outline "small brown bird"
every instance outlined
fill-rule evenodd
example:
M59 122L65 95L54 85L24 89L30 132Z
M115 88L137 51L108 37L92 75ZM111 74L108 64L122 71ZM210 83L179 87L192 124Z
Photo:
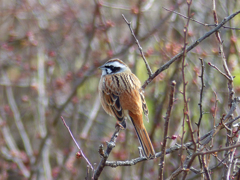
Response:
M102 74L99 85L99 93L103 109L110 115L116 117L120 124L126 127L125 121L125 117L129 117L133 124L137 134L140 143L144 153L147 159L155 158L155 152L148 134L143 123L143 111L148 121L148 110L141 86L140 80L133 74L129 68L125 63L118 59L111 59L99 68L102 69Z

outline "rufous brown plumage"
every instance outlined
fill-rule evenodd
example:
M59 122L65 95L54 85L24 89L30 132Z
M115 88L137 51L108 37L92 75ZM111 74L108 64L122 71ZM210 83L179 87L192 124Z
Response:
M103 109L110 115L115 117L121 123L125 121L124 117L129 117L133 124L137 134L140 143L144 153L147 159L155 158L155 152L152 144L143 122L143 112L148 120L148 110L139 79L133 74L129 68L125 63L118 59L113 59L108 61L99 68L102 69L102 74L101 79L99 85L99 93Z

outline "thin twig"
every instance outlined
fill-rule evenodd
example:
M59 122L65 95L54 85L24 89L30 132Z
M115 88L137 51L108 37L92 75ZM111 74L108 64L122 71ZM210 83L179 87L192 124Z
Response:
M228 89L229 93L228 98L228 104L229 108L231 108L234 96L233 83L233 77L230 72L228 67L226 58L224 52L223 46L223 42L220 35L219 31L216 31L215 34L219 44L219 52L221 56L224 70L228 80ZM232 132L232 124L228 124L230 125L227 127L225 126L224 121L222 125L227 129L228 127L227 135L226 146L229 146L231 142L229 136L231 136ZM213 0L213 13L214 21L217 26L218 23L218 19L216 9L216 4L215 0ZM224 169L222 177L228 179L229 179L229 170L230 172L229 168L224 167ZM232 163L231 159L232 160L230 156L228 154L229 160L228 158L228 163L230 164ZM226 150L225 154L227 157L228 152Z
M161 7L164 9L168 11L176 14L186 19L189 19L193 21L198 23L199 24L206 26L213 26L215 25L211 25L204 23L203 23L192 18L190 18L182 14L172 10L168 9L164 7Z
M209 133L209 135L205 136L205 134L203 139L200 139L201 141L204 140L204 141L200 143L203 145L203 146L210 142L213 137L223 128L224 128L222 124L220 122L219 124L216 128L212 129ZM227 116L226 114L223 119L223 123L226 123L232 115L232 113L236 110L237 106L238 105L240 101L240 97L238 98L234 98L233 103L232 101L231 107L228 113L227 112ZM229 124L228 122L227 124Z
M191 158L188 163L186 169L190 169L191 166L194 160L197 156L202 155L210 154L218 152L230 150L235 148L240 147L240 143L232 146L230 146L220 149L219 148L217 149L212 150L208 151L194 153L191 157ZM186 174L185 175L186 177Z
M226 177L230 177L231 169L233 162L234 157L236 150L236 148L234 148L231 152L230 159L229 157L229 161L228 165L229 163L226 175ZM238 136L236 143L238 143L240 139L240 136Z
M195 22L201 25L210 27L215 26L216 28L216 24L209 24L198 21L192 18L190 18L190 20ZM161 7L164 9L168 11L176 14L186 19L188 19L188 17L178 12L168 9L164 7ZM223 28L235 30L240 30L240 28L231 27L227 26L223 26Z
M188 52L190 51L198 45L204 40L211 35L221 28L222 28L224 24L225 24L233 18L240 13L240 10L232 14L227 17L224 18L222 22L213 29L208 32L203 36L197 40L192 44L186 48L186 52ZM152 82L153 79L157 76L163 71L169 68L170 65L174 62L178 60L182 57L184 52L183 51L176 55L172 58L166 63L163 65L156 71L146 80L142 86L142 89L145 89L148 84Z
M225 71L224 75L225 74L226 74L228 81L228 87L229 91L228 104L230 108L231 106L231 102L232 102L234 97L233 82L233 77L230 72L228 67L226 58L224 53L223 46L223 42L221 38L221 36L218 30L217 32L216 30L215 34L219 43L219 52L222 58L223 66L223 67ZM213 0L213 13L214 21L217 26L218 23L218 19L216 9L216 5L215 0Z
M165 118L163 119L165 119L164 128L163 140L162 151L161 150L162 154L162 155L160 159L159 175L158 179L161 180L163 180L163 173L165 162L166 145L167 141L168 129L170 117L171 112L174 100L174 95L176 83L175 81L172 81L171 85L171 89L169 99L168 107Z
M129 27L130 30L133 37L134 37L136 44L137 44L140 51L142 57L146 66L148 73L149 77L153 76L152 75L152 72L150 67L146 59L141 46L138 40L135 35L133 30L131 26L131 22L128 22L128 21L122 13L122 16Z
M107 161L105 162L105 166L115 167L122 166L132 166L140 162L148 160L144 157L139 157L134 159L125 161ZM233 148L238 147L240 146L240 144L229 147L228 147L220 149L210 150L212 151L201 152L199 152L203 154L196 154L198 155L207 154L211 154L215 152L218 152L226 150ZM170 154L181 149L182 147L181 145L177 144L176 144L173 146L166 150L166 154ZM211 131L201 137L199 141L201 141L207 138L212 138L212 136ZM183 145L184 148L190 148L193 144L192 142L188 142ZM156 157L160 157L162 156L162 152L158 152L157 154L156 152ZM218 167L220 165L219 163ZM239 117L240 119L240 116Z
M215 155L216 159L220 162L218 164L213 166L210 168L208 169L211 171L215 169L221 165L221 164L225 164L223 163L228 157L229 156L226 156L221 160L216 156ZM230 151L229 154L231 153ZM225 165L225 166L226 166L227 165Z
M84 159L85 159L87 163L91 168L93 171L93 167L89 161L86 157L78 144L71 131L69 127L66 123L62 115L61 117L62 121L64 124L64 125L67 129L70 135L78 149L79 149L80 153Z
M206 178L207 180L211 180L211 177L208 169L206 164L204 155L200 156L202 157L202 161L204 172L206 176Z
M214 90L215 99L214 108L213 119L214 117L213 127L215 127L216 121L216 117L217 105L218 101L219 101L217 97L217 94Z
M231 80L229 76L228 78L228 75L224 73L217 67L211 63L210 62L207 64L215 69L226 78L229 80Z
M187 0L188 10L188 17L187 22L185 26L183 31L184 33L184 40L182 62L181 70L182 72L183 90L182 94L183 96L183 114L182 127L182 131L181 144L182 146L185 132L185 120L187 124L190 132L192 142L193 142L194 147L194 151L196 151L196 144L195 139L193 134L194 134L192 127L192 125L190 119L188 103L188 100L186 92L187 84L185 74L185 70L186 64L185 66L187 52L186 47L187 47L188 29L189 24L191 15L191 11L190 9L192 1L193 0L189 0L188 2ZM181 162L181 167L183 167L183 152L182 148L180 152Z
M201 75L198 77L201 79L201 83L200 96L199 104L197 105L199 105L200 113L199 120L197 124L198 128L197 134L199 139L199 130L203 114L204 113L202 109L203 92L204 86L205 88L204 79L204 75L203 77L204 73L204 63L202 58L199 58L199 59L201 63L201 70L202 68Z
M230 124L239 119L240 119L240 116L237 116L237 117L233 119L226 123L226 125Z
M86 175L85 180L89 180L88 179L90 172L89 173L90 169L90 167L91 166L87 165L87 171Z
M213 171L215 169L221 165L222 163L223 165L223 162L228 158L226 157L221 160L217 159L219 162L218 164L213 166L209 168L209 172ZM206 172L203 171L194 169L195 168L191 167L190 170L194 172L194 173L198 175L198 174L202 174ZM194 178L193 176L192 178Z

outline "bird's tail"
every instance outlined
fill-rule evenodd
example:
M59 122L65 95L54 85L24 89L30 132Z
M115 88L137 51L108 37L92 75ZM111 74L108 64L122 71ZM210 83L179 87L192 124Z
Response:
M134 121L131 117L131 120L133 124L136 131L137 135L138 138L140 143L143 150L143 152L147 159L151 159L155 158L155 153L152 143L146 130L144 126L145 125L141 126L136 123L134 123Z

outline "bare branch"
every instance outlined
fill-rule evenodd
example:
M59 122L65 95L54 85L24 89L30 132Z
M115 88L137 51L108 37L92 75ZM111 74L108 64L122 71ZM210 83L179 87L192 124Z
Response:
M198 45L204 40L211 35L221 28L225 24L233 18L240 13L240 10L232 14L227 17L224 18L222 22L213 29L197 40L191 45L186 48L186 52L188 52L190 51ZM156 71L146 80L142 86L143 89L145 89L148 84L152 82L153 79L157 76L163 71L169 68L170 65L174 62L178 60L183 56L184 52L183 51L181 52L172 58L166 63L163 65Z
M196 151L196 144L194 136L194 132L192 126L189 113L188 100L186 92L187 85L188 83L186 80L185 74L185 70L186 64L185 65L187 52L186 48L187 46L188 31L189 21L190 23L191 12L190 8L191 6L192 0L188 0L190 1L187 1L188 9L187 13L188 17L187 22L185 26L183 31L184 35L183 49L182 64L181 69L183 85L183 93L182 91L183 99L183 113L182 126L182 130L181 145L183 145L183 141L185 132L185 122L187 123L190 133L192 142L193 142L194 147L194 151ZM183 166L183 150L182 148L180 153L181 163L182 168Z
M195 22L201 25L210 27L215 26L217 25L215 24L209 24L198 21L192 18L190 18L190 20ZM168 11L176 14L186 19L188 19L188 17L182 14L172 10L168 9L164 7L161 7L164 9ZM223 26L223 28L235 30L240 30L240 28L231 27L227 26Z
M163 173L165 161L166 146L167 140L168 129L170 117L171 112L174 100L174 95L176 83L175 81L172 81L171 85L171 89L169 98L169 102L168 107L165 118L163 119L165 119L164 128L163 139L162 152L161 150L162 155L160 159L159 176L158 180L159 179L163 180Z
M208 169L206 163L204 155L200 156L202 157L202 161L204 172L206 176L206 178L207 180L211 180L211 177Z
M131 26L131 22L128 22L128 21L122 13L122 16L129 27L130 30L133 37L134 37L136 44L137 44L140 51L142 57L146 66L148 73L149 77L153 76L152 75L152 72L150 67L146 59L141 46L138 40L135 35L133 30Z
M133 160L123 161L106 161L105 165L108 166L114 167L123 166L132 166L140 162L148 160L145 158L147 157L138 157L140 158L131 159ZM169 154L173 152L177 151L183 147L179 144L175 144L174 146L168 149L167 149L165 154ZM192 146L192 142L188 142L183 145L184 148L190 148L188 147ZM156 157L160 157L162 156L162 152L158 152L157 154L156 152Z
M114 147L115 147L115 144L120 130L120 126L118 125L116 125L115 131L112 136L110 142L107 142L107 148L99 164L98 165L98 166L94 173L93 179L96 180L98 179L103 170L106 165L106 160L108 159L109 155Z
M62 122L63 120L64 125L67 129L69 133L75 144L79 150L80 154L85 160L87 163L91 168L93 171L93 167L89 161L84 154L82 150L78 144L71 131L69 127L66 123L63 117L61 115Z
M229 76L228 78L228 75L224 73L218 68L216 66L209 62L208 65L214 68L215 69L226 78L226 79L231 80Z
M32 146L28 135L26 130L23 124L19 110L13 94L13 91L11 86L7 86L6 88L7 98L10 106L13 112L15 123L17 127L22 140L27 154L29 157L32 164L35 160L35 156L34 158ZM5 79L8 81L10 81L7 74L4 72Z
M198 106L199 104L200 113L199 120L197 124L198 128L197 135L198 133L198 138L199 136L199 130L203 114L202 106L203 94L203 90L205 86L204 79L204 63L202 59L200 57L199 59L201 63L201 70L202 68L201 75L199 76L201 80L200 98L199 102Z

